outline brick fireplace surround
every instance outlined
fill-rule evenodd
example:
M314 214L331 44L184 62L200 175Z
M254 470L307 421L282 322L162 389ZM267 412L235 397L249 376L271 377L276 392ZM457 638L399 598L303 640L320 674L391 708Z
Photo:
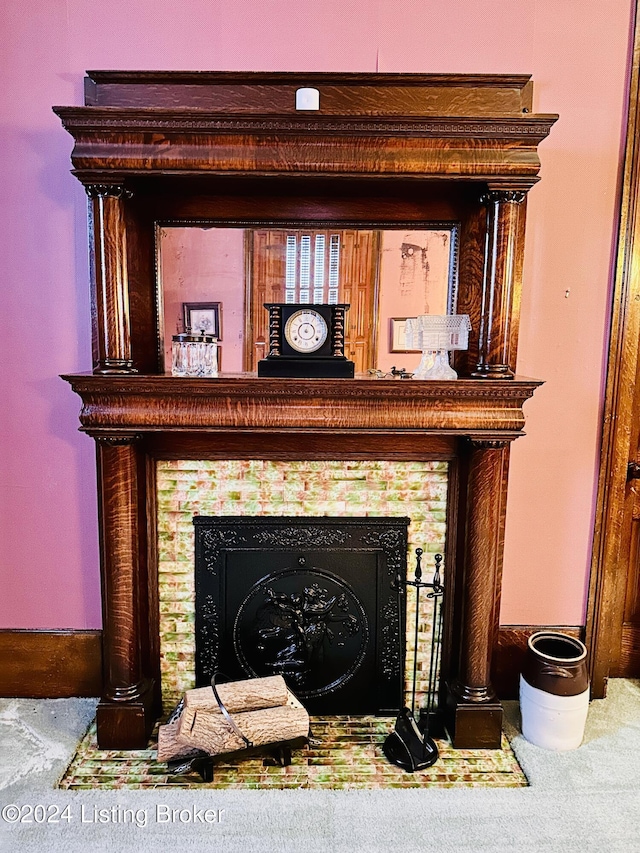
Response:
M455 747L500 747L502 713L490 680L490 662L497 629L510 443L523 434L523 406L540 382L515 376L526 197L540 170L537 147L558 117L532 114L532 83L526 76L233 74L197 72L89 72L84 106L54 108L75 141L72 163L90 198L94 348L94 372L64 377L82 400L81 428L97 441L104 626L103 694L98 709L98 737L102 748L142 748L161 709L161 676L157 462L167 460L307 462L324 461L447 463L446 555L445 578L447 589L441 680L448 725ZM164 374L161 296L156 275L156 236L161 225L198 222L233 225L335 223L383 226L451 222L460 228L457 312L470 314L473 329L468 352L456 355L457 380L427 382L359 377L352 380L269 379L246 374L209 379L179 378ZM320 90L321 111L315 114L295 111L295 89L313 85Z

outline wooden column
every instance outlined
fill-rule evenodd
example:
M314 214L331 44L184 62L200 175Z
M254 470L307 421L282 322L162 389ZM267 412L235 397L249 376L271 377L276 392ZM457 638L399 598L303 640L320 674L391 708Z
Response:
M145 748L154 720L153 682L143 676L142 645L142 616L147 613L145 594L147 579L142 556L146 539L143 523L146 496L141 461L137 447L139 436L110 436L98 439L98 458L101 512L101 543L104 623L103 640L103 694L97 710L98 742L101 748Z
M495 609L497 605L503 471L506 441L499 440L477 441L472 439L467 483L464 583L463 592L460 656L458 675L448 686L447 708L449 725L455 748L499 748L501 743L502 709L490 682L490 671L495 629Z
M511 379L515 376L511 366L516 354L512 350L512 323L516 329L518 317L513 317L514 299L519 306L520 275L523 249L521 219L524 210L525 192L498 190L487 193L481 200L487 207L487 219L479 341L479 360L473 375L478 378Z
M94 374L134 373L131 350L126 231L124 209L124 200L129 194L122 185L94 185L86 185L86 190L91 202L90 228L91 232L91 253L94 294Z

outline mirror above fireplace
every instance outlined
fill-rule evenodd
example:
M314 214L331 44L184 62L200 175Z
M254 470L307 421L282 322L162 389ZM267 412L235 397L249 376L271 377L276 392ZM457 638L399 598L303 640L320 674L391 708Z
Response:
M161 225L157 228L158 276L158 302L161 306L164 370L170 371L172 335L185 330L184 305L215 303L225 324L218 329L225 373L255 372L258 361L267 355L268 336L266 302L346 303L351 306L347 317L346 352L356 363L356 374L375 368L387 372L401 357L407 370L412 371L420 359L415 353L399 355L392 338L392 320L416 315L454 313L456 303L458 226L451 223L408 224L404 227L349 227L343 223L295 223L285 227L268 226L224 227L203 223L177 226Z

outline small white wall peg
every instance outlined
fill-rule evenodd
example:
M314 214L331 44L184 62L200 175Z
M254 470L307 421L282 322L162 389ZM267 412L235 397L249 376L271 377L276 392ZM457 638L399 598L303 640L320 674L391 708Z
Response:
M318 89L307 87L296 90L296 101L295 105L297 110L320 110L320 94Z

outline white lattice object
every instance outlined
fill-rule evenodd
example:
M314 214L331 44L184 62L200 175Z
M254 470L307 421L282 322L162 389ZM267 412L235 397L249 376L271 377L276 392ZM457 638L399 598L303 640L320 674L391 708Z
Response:
M406 349L422 350L422 358L419 366L413 375L413 379L456 379L458 374L449 366L448 352L454 350L464 350L468 348L468 338L471 325L469 315L421 315L415 318L407 318L405 326Z

